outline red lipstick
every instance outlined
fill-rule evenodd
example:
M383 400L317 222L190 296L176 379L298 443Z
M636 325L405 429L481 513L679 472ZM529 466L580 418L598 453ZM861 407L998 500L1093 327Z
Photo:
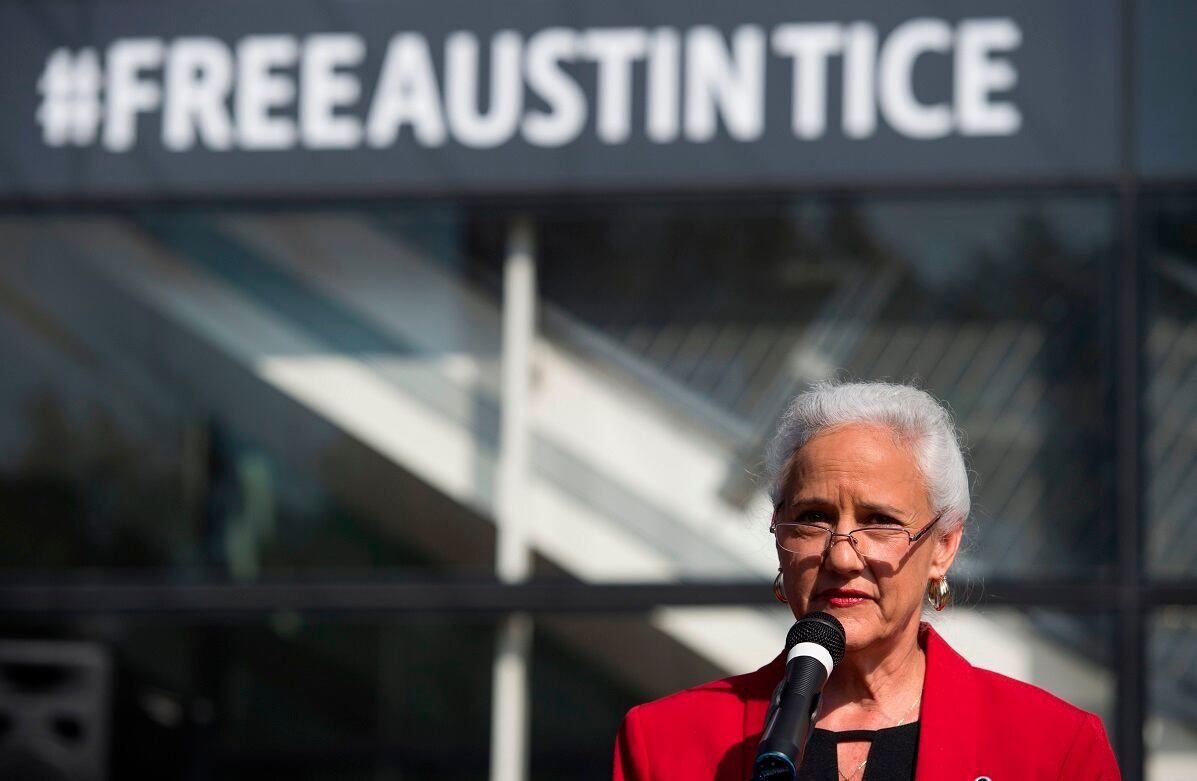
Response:
M850 589L832 588L819 593L819 598L823 599L830 607L839 608L846 608L861 604L872 597L866 593L858 590Z

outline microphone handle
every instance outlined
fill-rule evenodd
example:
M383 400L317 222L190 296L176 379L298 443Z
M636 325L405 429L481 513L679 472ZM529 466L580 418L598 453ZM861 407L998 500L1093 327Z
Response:
M788 662L776 709L772 709L762 735L754 764L753 781L794 781L801 763L820 699L820 692L827 678L827 669L820 660L807 656L797 656Z

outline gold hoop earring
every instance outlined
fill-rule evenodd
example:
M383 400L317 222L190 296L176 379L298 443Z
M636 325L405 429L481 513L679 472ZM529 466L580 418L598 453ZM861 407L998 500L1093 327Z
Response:
M788 600L785 595L782 585L782 573L780 568L773 582L772 590L774 598L779 602L784 603L788 603Z
M951 590L946 575L937 579L931 579L928 584L926 595L928 603L938 612L944 610L951 600Z

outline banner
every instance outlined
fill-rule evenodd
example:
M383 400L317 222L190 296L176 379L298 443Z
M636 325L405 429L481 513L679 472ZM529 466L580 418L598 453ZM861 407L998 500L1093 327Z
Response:
M702 2L663 0L636 3L533 0L415 3L386 0L109 0L105 2L0 2L0 34L7 66L2 78L0 194L12 198L134 196L294 196L573 192L612 190L778 189L815 184L1100 177L1118 170L1119 6L1111 0L1059 2Z

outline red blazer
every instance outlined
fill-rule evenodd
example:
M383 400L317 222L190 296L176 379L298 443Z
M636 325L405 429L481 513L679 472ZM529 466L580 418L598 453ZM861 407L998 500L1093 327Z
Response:
M927 666L921 705L916 781L1037 781L1106 781L1120 779L1120 773L1100 719L1038 688L971 665L925 624L919 639L926 651ZM614 781L748 781L769 698L784 670L781 656L756 672L712 682L633 708L626 716L615 743Z

